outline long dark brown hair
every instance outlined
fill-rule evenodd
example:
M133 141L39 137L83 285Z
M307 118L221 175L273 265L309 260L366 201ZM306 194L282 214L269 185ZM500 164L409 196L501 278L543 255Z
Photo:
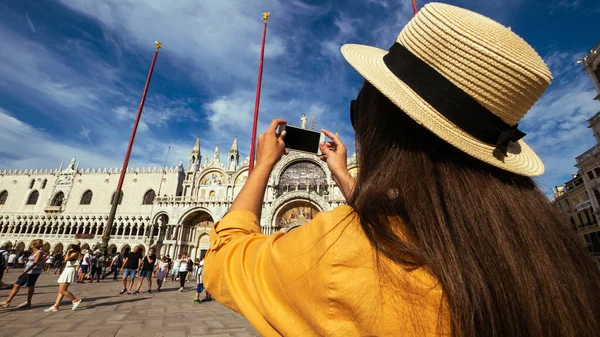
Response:
M499 169L475 159L448 144L412 120L369 83L365 82L357 104L355 129L357 134L359 170L356 186L349 202L359 215L362 228L372 245L381 256L407 268L424 267L440 282L449 309L452 336L598 336L600 329L600 273L566 218L543 194L532 179ZM390 217L402 219L404 239L399 238L397 226L389 221Z

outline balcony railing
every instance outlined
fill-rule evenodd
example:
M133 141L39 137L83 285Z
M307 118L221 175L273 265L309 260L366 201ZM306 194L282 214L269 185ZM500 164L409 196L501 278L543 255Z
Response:
M591 200L586 200L580 203L581 204L576 205L576 209L578 213L579 212L585 209L592 207L592 203Z
M600 151L600 144L597 144L590 149L585 152L576 158L576 160L578 164L583 162L591 158L594 158Z
M58 213L62 211L62 206L46 206L44 210L47 212Z
M234 197L229 196L225 197L207 196L201 197L203 196L168 196L166 197L156 197L156 203L160 204L163 203L187 203L210 202L232 202Z

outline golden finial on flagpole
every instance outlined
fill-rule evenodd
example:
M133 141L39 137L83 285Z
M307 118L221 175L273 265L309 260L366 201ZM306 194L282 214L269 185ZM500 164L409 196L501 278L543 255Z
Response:
M156 50L158 50L162 48L162 43L158 41L155 41Z
M263 14L262 19L266 22L268 19L270 15L270 12L263 12Z

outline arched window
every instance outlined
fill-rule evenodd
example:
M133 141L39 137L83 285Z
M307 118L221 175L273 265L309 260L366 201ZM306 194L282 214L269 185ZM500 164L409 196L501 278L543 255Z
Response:
M90 205L92 200L93 194L94 193L90 190L87 190L82 196L80 202L81 205Z
M54 197L52 200L51 206L62 206L62 205L64 198L64 193L62 192L58 192Z
M151 189L145 193L143 200L143 205L149 205L153 204L156 194L154 190Z
M35 190L29 195L29 196L26 203L28 205L33 205L37 204L37 203L39 196L39 192Z
M29 189L32 189L33 188L35 183L35 179L32 179L29 186Z
M41 189L45 189L47 183L47 179L44 179L41 186Z
M8 192L5 190L0 193L0 205L4 205L5 204L8 197Z
M117 204L121 204L122 203L123 195L123 191L120 191L120 192ZM116 194L116 190L114 193L113 191L113 194L111 198L110 204L112 205L115 199Z

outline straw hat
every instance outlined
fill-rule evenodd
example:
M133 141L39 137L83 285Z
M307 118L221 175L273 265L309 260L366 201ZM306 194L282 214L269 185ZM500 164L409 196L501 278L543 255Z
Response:
M521 139L525 134L518 131L517 124L540 97L550 84L552 77L548 67L532 47L509 29L486 17L458 7L437 3L431 3L424 6L414 18L404 27L390 51L362 45L344 45L341 50L344 57L360 74L403 111L418 123L460 150L482 161L511 172L526 176L538 176L544 173L544 165L532 149Z
M78 246L82 245L81 244L80 240L74 239L76 240L71 241L70 245Z

